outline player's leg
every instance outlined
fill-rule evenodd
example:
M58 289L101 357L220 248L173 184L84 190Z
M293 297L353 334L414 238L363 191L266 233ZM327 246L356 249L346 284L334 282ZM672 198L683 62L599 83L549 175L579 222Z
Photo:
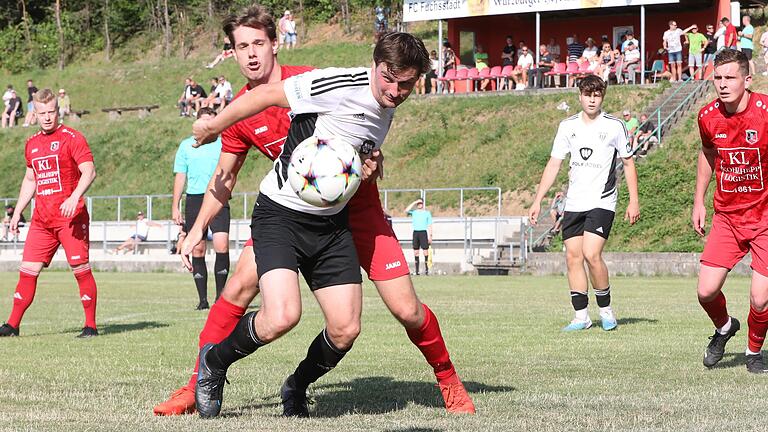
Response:
M420 249L419 245L420 241L419 232L414 230L412 234L412 243L415 265L415 275L420 275ZM350 223L352 224L355 222L350 219Z
M81 302L84 310L85 320L82 331L77 337L84 338L98 335L96 323L97 293L97 286L89 262L89 217L87 213L83 213L75 218L69 225L57 228L54 232L62 246L64 250L69 264L72 269L78 285Z
M211 224L211 229L213 233L213 245L216 255L214 267L215 282L216 288L216 300L220 297L221 293L225 286L230 268L229 245L230 209L227 204L214 218Z
M209 308L209 304L207 298L208 273L205 258L207 244L205 237L193 249L191 262L193 267L192 274L193 279L198 295L198 304L195 310L205 310ZM193 226L199 213L202 203L204 194L187 194L185 200L185 221L188 227ZM207 235L207 227L202 231Z
M425 231L422 236L421 248L424 260L425 275L429 276L429 244L427 234Z
M567 276L571 301L574 311L574 317L570 324L562 330L566 331L581 330L591 327L592 323L588 313L588 282L587 275L584 265L583 243L584 231L584 226L586 219L586 212L571 212L565 211L563 218L562 227L564 243L566 252Z
M750 293L750 311L748 317L748 346L746 350L746 366L748 371L752 373L767 373L768 369L765 365L761 351L768 328L768 270L768 230L758 234L750 243L752 258L751 266L753 270L752 281Z
M584 236L582 245L584 257L589 271L589 275L598 305L602 328L607 331L614 330L617 326L617 321L611 306L611 290L608 270L602 255L603 249L611 230L615 212L598 208L587 213L584 230Z

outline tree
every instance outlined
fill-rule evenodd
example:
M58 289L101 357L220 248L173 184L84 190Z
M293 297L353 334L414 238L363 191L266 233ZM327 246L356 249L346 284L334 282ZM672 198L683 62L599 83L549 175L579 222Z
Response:
M58 35L58 47L59 51L58 62L58 69L63 70L65 62L64 35L61 20L61 0L56 0L55 5L55 16Z
M171 27L169 14L168 9L168 0L163 0L164 27L164 54L166 58L170 57L171 41Z
M105 45L105 59L108 63L110 61L111 45L111 40L109 30L109 19L110 15L109 4L109 0L105 0L103 12L104 31Z

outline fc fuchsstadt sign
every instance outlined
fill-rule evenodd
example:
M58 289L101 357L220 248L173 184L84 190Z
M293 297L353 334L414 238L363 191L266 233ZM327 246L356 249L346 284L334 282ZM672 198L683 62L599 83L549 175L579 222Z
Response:
M403 20L407 22L475 16L523 13L530 12L581 9L589 8L635 6L655 4L678 3L680 0L404 0Z

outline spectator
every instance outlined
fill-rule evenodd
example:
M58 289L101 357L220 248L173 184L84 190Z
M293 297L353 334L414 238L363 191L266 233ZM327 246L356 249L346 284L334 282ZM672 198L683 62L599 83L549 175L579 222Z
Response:
M750 75L755 75L755 65L753 59L753 53L754 45L753 41L754 33L754 28L751 24L751 19L749 15L744 15L742 18L742 22L743 26L742 30L738 32L740 49L745 55L749 61L750 71Z
M234 51L231 43L228 37L225 37L223 47L221 52L215 57L213 61L206 66L206 68L211 69L221 62L226 59L234 56Z
M145 218L143 212L139 211L137 214L136 229L134 233L114 250L113 253L116 254L122 251L126 252L130 252L136 249L139 243L146 241L148 236L149 230L152 227L161 227L162 225L151 221Z
M6 90L3 95L4 111L8 108L9 102L12 97L13 86L9 84L6 89Z
M762 48L762 56L767 67L768 65L768 31L766 31L762 33L762 34L759 42ZM768 76L768 69L761 74L764 76Z
M10 222L13 216L15 209L13 205L6 205L5 209L6 213L3 220L3 230L2 241L12 241L16 242L18 239L19 231L18 227L22 227L26 224L26 220L23 214L24 213L20 214L19 222L17 227L14 231L11 227Z
M476 49L474 54L475 66L478 72L489 68L488 63L488 53L484 51L484 48L482 44L477 44ZM489 83L489 79L483 79L480 83L480 90L485 90Z
M632 116L629 110L625 109L623 112L623 121L629 136L629 140L630 144L634 145L632 137L633 138L638 129L639 125L638 119Z
M622 54L625 53L628 46L630 42L634 44L635 46L639 48L639 42L636 40L632 31L628 31L625 35L620 49Z
M579 41L578 43L578 39L575 35L566 39L567 44L568 58L568 63L574 63L578 61L581 57L585 48Z
M724 36L725 40L724 47L733 49L737 49L738 35L736 29L727 17L722 17L721 22L725 29L724 32Z
M527 46L523 46L519 52L520 54L518 60L517 66L511 75L512 78L516 84L515 90L524 90L528 81L528 76L529 72L533 67L534 61L532 56L528 51Z
M10 128L14 126L16 122L16 117L23 117L22 101L20 97L16 94L15 90L10 90L11 97L8 102L7 106L3 112L2 117L2 128Z
M667 50L672 78L669 80L673 82L681 80L682 60L682 48L681 37L687 33L695 24L683 30L679 29L675 21L671 20L669 23L669 29L663 33L663 47Z
M539 48L539 66L531 70L528 76L528 87L534 87L534 76L536 80L536 88L543 88L544 78L544 74L552 70L554 66L553 56L548 50L547 45L542 44Z
M28 80L27 81L28 98L27 107L27 113L23 125L25 127L36 124L37 120L36 116L34 114L34 109L33 98L34 94L38 91L38 87L34 86L32 79Z
M646 114L642 114L640 118L640 126L636 134L636 141L639 146L641 146L639 153L640 157L644 157L652 146L658 143L658 137L654 134L655 126L648 118Z
M517 56L516 61L519 60L519 56L520 58L522 48L526 46L525 42L526 41L522 40L518 42L517 52ZM516 62L515 64L517 64Z
M65 89L61 88L58 93L59 122L62 122L66 116L70 114L71 110L70 98L66 92Z
M706 24L706 31L705 35L707 39L707 43L704 49L703 54L703 67L709 64L713 64L716 51L717 51L717 38L714 32L714 26L711 24Z
M591 62L595 56L596 58L598 54L598 48L595 44L594 39L590 37L586 41L586 46L582 52L582 55L579 61L580 63L587 62Z
M609 42L604 42L602 46L602 50L599 56L600 62L598 69L594 72L601 76L605 82L608 82L609 76L612 68L616 63L616 58L613 50Z
M552 221L553 225L550 231L552 234L556 234L560 231L561 223L565 205L565 198L563 192L557 192L552 202L550 209L550 214Z
M445 41L443 44L443 76L445 76L448 70L452 69L456 70L456 56L449 42ZM453 81L447 81L447 86L444 90L445 92L454 93L454 85Z
M501 57L502 61L502 66L511 66L515 65L516 57L516 48L511 35L506 37L506 44L502 51Z
M180 116L189 116L189 112L190 108L193 104L191 93L191 88L192 78L185 78L185 85L182 93L177 103L180 110Z
M216 87L214 92L215 96L213 103L214 107L218 107L219 110L223 109L233 98L233 92L232 87L230 82L226 80L225 75L218 76L218 83Z
M419 199L410 204L405 210L408 215L412 217L413 233L412 241L415 261L415 274L419 276L419 250L424 257L425 271L425 275L429 275L429 269L428 265L429 255L429 248L432 242L432 214L425 208L423 200Z
M695 23L691 28L691 32L685 36L689 46L689 56L688 58L689 74L692 78L698 79L702 79L703 61L703 53L708 43L708 40L706 36L698 32L698 28Z
M196 83L195 79L190 79L190 88L189 92L190 96L187 100L188 105L187 110L188 115L195 116L197 111L201 108L207 97L207 95L203 87ZM194 112L190 113L189 110L189 106L193 106Z
M640 62L640 53L634 43L630 42L624 55L623 68L627 74L627 82L634 84L636 83L636 77ZM623 79L623 73L617 73L617 81L620 83Z
M560 62L561 60L561 49L559 44L557 44L555 38L550 38L549 44L547 46L547 50L551 55L554 63L555 62Z
M718 23L718 30L715 32L714 37L716 40L716 53L720 51L721 49L725 48L725 33L727 28L722 21Z
M212 98L214 95L218 86L218 77L212 77L211 80L211 84L209 90L210 97Z
M283 29L285 33L285 41L284 46L287 51L295 47L297 43L297 26L293 16L290 11L286 10L282 21Z
M439 61L437 58L437 54L435 50L430 51L430 65L431 63L430 71L425 74L421 76L418 85L419 94L432 93L437 92L437 72L439 68Z
M388 31L388 9L381 6L377 5L374 10L375 15L374 28L374 43L378 43L379 38Z

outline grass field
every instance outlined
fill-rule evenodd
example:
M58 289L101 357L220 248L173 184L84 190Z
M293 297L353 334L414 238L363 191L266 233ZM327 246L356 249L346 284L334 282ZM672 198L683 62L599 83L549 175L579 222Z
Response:
M721 367L705 371L700 358L712 327L695 301L693 279L615 278L614 304L621 322L617 332L606 333L596 328L573 335L559 332L571 315L563 277L440 277L415 280L422 298L438 314L454 360L479 409L476 416L449 416L444 411L429 368L381 303L372 286L366 284L363 332L350 355L312 389L314 418L307 420L280 419L277 392L282 381L304 355L307 345L323 324L312 296L305 295L304 319L290 335L231 367L222 418L206 422L196 416L153 418L151 408L187 379L196 350L196 338L206 316L193 310L195 293L188 275L97 273L101 337L89 340L75 340L83 319L72 275L53 272L42 275L36 301L22 323L22 337L0 341L0 430L98 430L165 431L169 430L366 431L662 431L747 430L765 422L761 402L768 394L768 380L747 374L742 361L746 330L731 342ZM731 278L726 288L732 313L743 319L747 309L747 279ZM15 274L2 274L0 312L4 319L10 310Z

